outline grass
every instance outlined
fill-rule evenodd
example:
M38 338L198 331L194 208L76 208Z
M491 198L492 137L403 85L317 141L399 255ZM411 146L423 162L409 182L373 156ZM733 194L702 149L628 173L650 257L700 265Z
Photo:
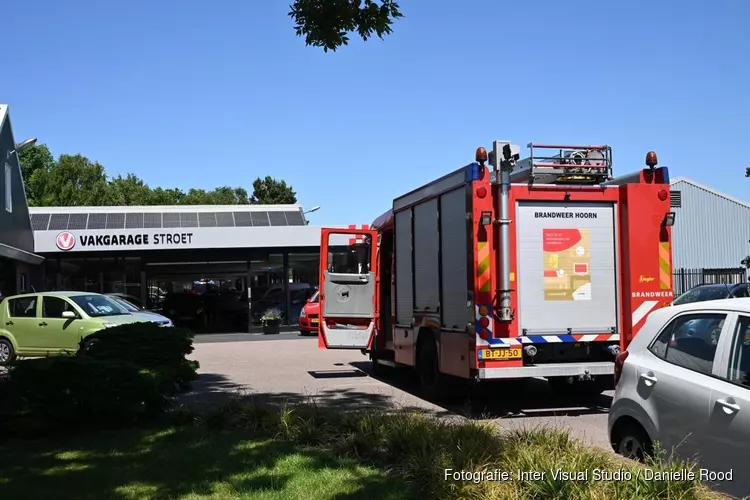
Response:
M237 429L230 432L206 431L198 427L179 427L167 429L144 429L102 432L82 436L35 442L16 441L0 447L0 453L4 458L0 467L0 498L15 499L162 499L171 498L198 499L247 499L270 500L319 498L364 499L405 499L406 485L374 468L361 465L349 458L336 458L324 451L298 446L288 441L261 438Z
M0 498L142 499L146 498L227 499L329 499L398 499L405 498L501 500L508 499L636 499L703 500L717 498L696 481L646 480L641 466L583 445L561 430L531 429L500 433L493 425L445 423L416 413L344 413L309 405L278 407L238 399L202 414L186 408L173 413L169 429L116 431L37 443L17 442L0 447L2 457L14 457L0 465ZM658 459L646 465L654 471L693 469L693 464ZM559 475L557 471L573 474L588 471L588 477L573 479ZM535 472L543 477L518 479L517 471ZM603 477L605 471L631 477L628 481ZM484 471L496 476L476 477Z

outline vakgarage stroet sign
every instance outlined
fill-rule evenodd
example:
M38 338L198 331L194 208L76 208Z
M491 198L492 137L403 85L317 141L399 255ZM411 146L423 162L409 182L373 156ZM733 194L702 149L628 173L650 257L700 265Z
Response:
M111 234L83 235L77 238L71 232L63 231L57 235L56 242L57 247L63 251L68 251L75 247L77 242L82 247L103 248L138 246L160 246L167 245L180 246L192 244L193 233L167 233L145 234Z

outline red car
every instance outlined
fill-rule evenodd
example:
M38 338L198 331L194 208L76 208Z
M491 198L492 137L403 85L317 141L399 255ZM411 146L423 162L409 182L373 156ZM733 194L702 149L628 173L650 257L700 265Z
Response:
M299 328L302 335L318 335L319 319L319 301L318 303L319 292L316 292L307 302L303 307L299 319Z

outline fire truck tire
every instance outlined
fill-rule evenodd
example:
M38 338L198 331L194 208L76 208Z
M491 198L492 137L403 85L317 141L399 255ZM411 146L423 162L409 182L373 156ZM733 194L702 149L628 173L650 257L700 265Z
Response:
M384 376L388 374L388 367L379 363L378 362L378 353L377 349L373 349L370 353L370 357L372 365L372 372L374 376L379 377Z
M439 369L439 363L437 346L432 335L428 335L418 341L417 362L417 373L421 392L424 398L429 401L435 401L440 399L443 394L442 385L443 381Z

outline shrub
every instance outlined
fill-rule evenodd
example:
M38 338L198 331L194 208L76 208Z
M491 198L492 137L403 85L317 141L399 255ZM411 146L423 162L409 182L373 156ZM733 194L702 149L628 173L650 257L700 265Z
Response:
M413 490L417 498L446 499L466 498L477 499L604 499L608 498L698 500L717 498L696 480L676 481L647 479L640 464L623 460L577 441L566 430L545 428L502 431L495 426L470 422L454 423L407 411L391 413L374 410L347 412L311 405L274 406L256 401L236 399L207 411L203 423L213 428L244 428L276 438L307 445L313 445L381 467L401 477ZM690 470L695 464L674 460L654 459L646 465L654 471ZM558 475L559 470L569 473L588 471L588 480L574 480ZM517 478L517 471L545 473L543 478ZM499 480L497 475L481 477L478 473L493 473L508 472L513 479ZM445 471L474 473L474 477L456 478ZM604 475L602 471L622 475L623 479Z
M19 409L32 415L68 424L79 423L87 425L101 425L106 426L133 423L143 416L163 409L163 396L154 380L153 374L132 363L112 360L105 361L84 357L63 355L45 358L29 359L17 362L10 368L10 378L13 397L20 405Z
M133 362L142 366L151 368L178 363L194 351L193 344L194 333L190 330L177 327L161 327L154 323L145 322L120 325L102 330L89 336L84 340L90 343L85 350L86 355L99 359L109 359Z
M86 338L81 352L83 356L102 361L111 361L132 363L149 371L153 382L165 395L172 395L189 390L191 382L197 379L198 362L185 359L194 350L193 345L194 332L187 329L175 327L164 328L152 323L135 323L116 326L100 331Z
M145 417L153 417L166 409L171 402L171 397L190 388L191 382L197 378L198 363L185 359L192 351L193 331L179 328L164 328L152 323L136 323L106 329L87 337L78 356L66 355L18 361L11 366L7 391L16 415L21 415L27 419L43 419L56 423L114 426L127 425Z
M266 310L261 318L262 324L268 324L277 323L282 320L282 311L278 308L271 308Z

